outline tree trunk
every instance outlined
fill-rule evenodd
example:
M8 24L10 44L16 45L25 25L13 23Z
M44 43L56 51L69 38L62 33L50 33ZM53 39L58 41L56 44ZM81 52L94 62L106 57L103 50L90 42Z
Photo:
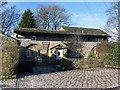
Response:
M48 22L48 31L49 29L49 20Z

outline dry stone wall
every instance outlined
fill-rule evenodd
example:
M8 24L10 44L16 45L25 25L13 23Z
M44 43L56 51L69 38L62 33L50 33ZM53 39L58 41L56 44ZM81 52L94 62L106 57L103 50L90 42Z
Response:
M68 58L60 60L61 69L65 70L78 69L84 69L93 68L100 67L104 67L105 64L103 59L94 58L80 59L75 59Z
M1 46L0 47L1 55L0 62L3 62L0 64L2 64L1 66L2 70L1 68L2 72L3 78L6 78L11 77L16 74L17 74L19 59L19 41L6 35L4 35L0 33L1 42L0 40Z

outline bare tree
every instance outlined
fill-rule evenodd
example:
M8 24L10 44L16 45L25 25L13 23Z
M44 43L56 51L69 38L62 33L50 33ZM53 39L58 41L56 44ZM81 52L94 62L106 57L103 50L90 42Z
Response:
M108 56L108 54L112 48L113 46L114 45L110 42L106 41L102 41L102 42L97 44L96 47L96 51L97 57L101 58L105 58L104 59Z
M12 31L10 30L16 25L19 20L20 14L19 15L19 11L16 10L16 6L13 6L9 8L5 8L5 6L2 12L2 31L3 33L7 33L7 34Z
M53 25L52 24L52 28L56 30L60 25L65 25L69 23L69 21L68 21L70 17L71 14L68 15L68 14L65 8L61 8L61 7L57 5L53 5L52 7L51 16L51 21Z
M61 42L66 45L68 50L69 56L67 57L71 57L72 53L72 52L77 51L79 54L81 58L83 56L82 52L82 48L83 44L82 43L82 35L75 33L77 34L73 34L63 40L65 41Z
M49 29L50 27L50 14L51 10L50 12L51 8L50 6L41 6L39 5L35 11L35 16L37 23L36 21L38 28Z
M119 42L120 40L120 27L119 29L120 25L120 19L119 21L120 14L119 16L120 10L119 11L120 7L120 3L116 2L112 2L111 5L111 6L107 11L106 10L108 17L109 15L108 20L106 24L105 30L111 34L113 35L113 37L119 38ZM113 30L112 32L113 29L117 31L119 33L115 33Z
M0 0L0 7L4 6L4 5L8 3L6 2L1 2Z
M68 49L72 50L76 50L82 48L82 42L81 44L82 40L82 35L76 33L74 34L73 34L68 37L64 39L63 43L68 46Z
M0 22L2 22L2 11L2 7L8 3L6 2L0 1ZM2 23L0 25L0 33L2 29Z
M42 25L42 28L47 29L56 29L54 30L58 29L59 26L63 25L67 25L69 23L69 19L71 15L72 14L68 14L65 8L63 8L57 5L42 6L39 5L37 9L34 11L36 11L35 16L37 21L37 25L41 27Z

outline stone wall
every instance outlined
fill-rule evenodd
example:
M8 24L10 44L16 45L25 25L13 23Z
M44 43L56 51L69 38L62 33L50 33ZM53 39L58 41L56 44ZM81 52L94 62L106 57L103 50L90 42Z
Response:
M51 48L59 44L63 45L64 44L60 41L55 40L57 41L42 41L44 40L38 41L39 40L35 41L31 40L31 38L26 38L23 36L20 37L22 38L16 38L21 42L20 55L20 60L22 61L30 59L33 59L31 58L27 58L26 55L26 50L28 49L33 50L36 55L38 51L36 50L40 50L41 55L45 56L43 55L47 56L45 55L50 56L51 56L51 53L49 52L51 52L50 49ZM50 43L48 50L50 50L48 51L43 49L43 45L42 44L43 42L47 42Z
M82 47L83 45L82 51L83 49L83 54L84 58L88 58L89 52L99 43L101 42L83 42Z
M51 54L50 51L51 53L50 48L51 48L59 44L64 44L60 41L63 41L63 37L62 36L62 40L61 40L56 37L56 41L55 39L52 38L54 37L49 37L49 38L52 39L47 41L47 39L48 37L46 36L46 40L44 41L44 38L42 36L36 38L39 39L35 41L31 40L31 37L33 36L25 36L25 37L20 35L19 34L17 39L21 41L21 48L20 52L21 50L20 57L21 55L20 60L24 60L27 59L23 57L27 57L25 56L26 54L25 50L26 52L26 47L32 44L40 45L41 47L40 51L41 49L41 54L46 54L44 52L48 53L47 54L47 56L51 56ZM72 55L72 53L71 51L70 57L76 57L74 58L78 57L80 57L84 56L82 57L87 58L89 53L93 47L95 47L97 44L98 43L100 42L82 42L82 44L83 48L75 51L73 50L74 51ZM42 50L43 46L42 43L44 42L48 42L50 43L49 47L49 51ZM61 38L60 36L59 38ZM41 37L41 40L40 38Z
M12 76L17 74L18 69L19 57L19 41L6 35L4 35L0 33L1 41L1 47L0 45L1 49L0 47L1 53L2 54L1 57L0 62L2 62L2 66L1 69L2 67L2 72L3 78L8 78L12 77Z
M75 59L68 58L60 60L61 69L65 70L78 69L84 69L93 68L100 67L104 67L105 63L103 59L94 58L80 59Z

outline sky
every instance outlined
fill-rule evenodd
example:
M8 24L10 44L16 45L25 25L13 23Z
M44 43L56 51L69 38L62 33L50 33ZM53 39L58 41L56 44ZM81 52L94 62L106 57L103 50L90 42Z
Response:
M8 2L7 6L9 7L13 5L16 5L17 10L20 10L21 15L27 8L28 8L34 12L34 11L37 7L39 5L51 5L55 4L60 5L60 6L65 8L67 11L67 12L72 14L71 18L70 19L70 23L72 27L77 27L92 28L96 28L101 29L103 30L108 18L106 11L109 7L110 6L110 2Z

